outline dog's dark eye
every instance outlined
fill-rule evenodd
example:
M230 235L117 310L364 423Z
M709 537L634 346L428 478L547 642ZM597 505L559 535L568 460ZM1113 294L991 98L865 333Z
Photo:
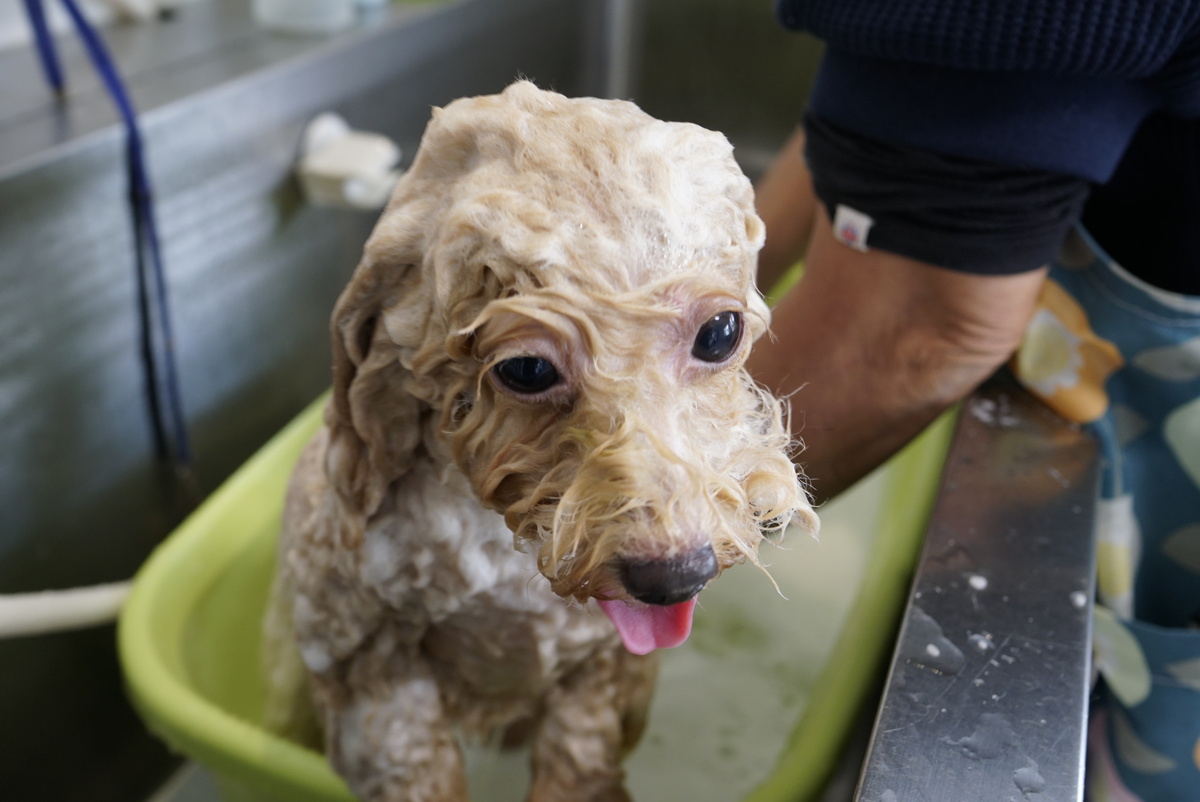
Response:
M506 387L519 394L535 394L548 389L559 382L559 375L554 365L545 359L533 356L521 356L500 361L493 369L498 380Z
M740 313L732 311L726 311L718 314L703 324L698 331L692 349L692 355L702 361L715 363L723 361L733 354L740 342L741 337L742 321Z

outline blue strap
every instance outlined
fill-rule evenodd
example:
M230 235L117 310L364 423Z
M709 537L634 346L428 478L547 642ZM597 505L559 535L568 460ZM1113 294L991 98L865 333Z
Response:
M192 454L180 395L173 334L151 184L145 162L143 141L136 112L113 60L99 35L80 10L75 0L61 0L116 108L126 131L126 161L136 262L140 349L145 372L147 397L156 450L161 460L173 462L179 475L187 484L191 483ZM25 0L41 59L50 84L61 95L64 82L46 22L41 0Z
M62 72L52 38L50 34L41 0L24 0L26 9L33 31L39 57L48 82L57 94L62 96L65 85Z

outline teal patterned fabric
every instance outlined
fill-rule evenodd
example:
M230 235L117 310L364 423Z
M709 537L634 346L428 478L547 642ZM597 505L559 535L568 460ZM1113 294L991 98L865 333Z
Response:
M1091 720L1088 779L1090 802L1193 802L1200 799L1200 560L1200 298L1159 291L1128 274L1085 236L1073 256L1056 264L1013 368L1026 386L1061 413L1092 427L1102 441L1106 462L1099 513L1098 570L1099 605L1096 612L1095 653L1099 672L1098 703Z

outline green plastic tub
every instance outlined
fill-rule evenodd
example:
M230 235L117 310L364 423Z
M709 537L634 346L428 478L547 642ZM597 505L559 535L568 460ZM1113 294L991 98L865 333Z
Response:
M731 569L702 595L691 640L666 654L648 732L627 763L634 799L788 802L815 800L838 759L857 714L873 690L882 660L890 654L894 629L908 586L952 424L948 416L861 486L824 510L821 542L794 534L777 553L763 553L782 592L752 567ZM354 799L319 753L271 735L258 726L264 693L259 664L260 624L274 568L275 546L286 483L295 459L320 422L324 400L318 400L255 455L154 552L137 577L119 624L119 650L131 700L149 727L171 747L210 770L226 802L334 802ZM473 768L472 798L519 799L523 758L487 754Z

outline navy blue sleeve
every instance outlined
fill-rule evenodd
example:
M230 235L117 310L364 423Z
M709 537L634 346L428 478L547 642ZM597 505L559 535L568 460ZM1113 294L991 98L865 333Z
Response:
M1143 82L1117 76L1059 75L1006 72L994 73L854 56L830 47L825 54L810 102L811 113L870 137L966 158L1075 175L1100 183L1108 180L1142 120L1162 101L1155 90Z
M816 193L833 222L835 236L850 247L884 250L952 270L989 275L1011 274L1038 268L1054 260L1068 231L1079 222L1091 185L1086 179L1061 173L1008 166L1004 164L954 156L868 137L811 113L806 116L806 156Z
M785 28L808 31L845 54L972 71L1059 75L1115 76L1139 81L1169 70L1172 63L1200 29L1200 4L1195 0L776 0L776 15Z
M868 221L863 232L847 229L850 238L867 236L866 244L953 269L985 273L1008 273L1035 268L1053 258L1063 234L1082 219L1103 246L1111 247L1136 274L1149 276L1159 286L1194 292L1200 283L1200 239L1179 236L1200 209L1200 159L1193 156L1200 115L1200 0L776 0L777 15L786 27L809 32L827 44L808 110L808 159L818 193L833 217L842 207L858 212L846 219ZM1164 249L1147 268L1147 236L1163 238ZM1168 203L1163 187L1164 175L1181 187ZM1174 277L1190 272L1190 284L1179 284Z

